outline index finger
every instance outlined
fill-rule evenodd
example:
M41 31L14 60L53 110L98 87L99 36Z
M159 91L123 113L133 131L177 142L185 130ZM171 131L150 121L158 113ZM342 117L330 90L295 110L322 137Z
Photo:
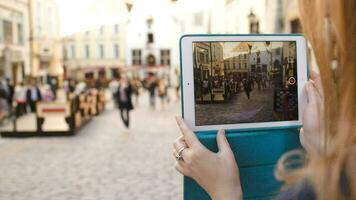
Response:
M196 136L190 129L182 118L177 116L176 119L176 121L179 127L186 142L189 147L190 147L199 142L199 141Z

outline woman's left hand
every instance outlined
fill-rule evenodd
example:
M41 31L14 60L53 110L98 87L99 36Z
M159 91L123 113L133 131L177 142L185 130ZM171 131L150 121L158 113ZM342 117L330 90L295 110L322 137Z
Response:
M217 143L219 150L217 153L212 152L202 145L196 136L188 127L181 117L177 117L176 120L179 127L183 135L174 142L174 156L176 157L179 151L185 148L181 152L182 160L177 160L175 167L181 174L193 178L198 184L204 188L213 200L235 200L242 199L242 192L241 187L238 167L233 153L225 136L224 130L220 130L217 135Z

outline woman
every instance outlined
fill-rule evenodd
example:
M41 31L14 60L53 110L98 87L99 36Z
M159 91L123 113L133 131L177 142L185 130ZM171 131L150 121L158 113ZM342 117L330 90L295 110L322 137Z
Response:
M120 112L121 117L123 122L127 129L128 127L129 129L129 113L133 108L131 96L132 94L132 89L131 85L127 79L126 77L122 77L120 80L118 89L116 95L117 102Z
M356 2L352 0L299 0L299 6L303 28L314 50L321 76L313 73L312 78L306 86L308 102L303 119L303 127L300 132L301 143L306 150L308 159L303 168L289 172L285 170L284 161L290 156L294 156L293 152L283 156L278 163L277 178L285 181L289 188L276 199L320 199L324 200L345 199L356 200L356 106L355 102L356 96L356 40L355 36ZM174 144L174 154L183 147L189 147L181 152L182 160L177 161L176 168L179 172L196 180L208 193L215 200L242 199L242 191L239 178L238 167L223 130L219 131L217 138L217 142L219 149L218 153L211 152L203 146L180 117L176 120L183 134Z

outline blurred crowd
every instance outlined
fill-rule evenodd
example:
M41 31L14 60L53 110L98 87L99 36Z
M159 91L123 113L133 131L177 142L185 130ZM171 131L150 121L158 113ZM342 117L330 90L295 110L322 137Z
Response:
M165 109L166 105L171 102L171 97L168 92L170 87L168 77L164 76L158 77L153 73L149 73L147 77L143 79L136 78L138 77L129 78L125 75L123 75L114 79L109 83L108 87L110 90L116 106L119 109L121 118L126 128L129 128L130 120L129 114L131 110L133 110L135 106L138 106L140 97L143 92L148 92L149 99L149 105L151 109L156 109L157 105L156 99L159 99L159 103L162 110ZM179 101L180 97L179 93L180 87L178 84L175 88L175 92L176 100Z
M10 79L0 78L0 119L5 119L3 118L9 117L14 114L18 117L31 112L36 112L36 104L41 101L48 102L55 101L57 97L57 92L56 94L57 87L56 82L45 83L42 81L38 81L35 79L30 79L26 82L19 82L15 84L11 83Z
M82 113L89 112L97 114L99 110L103 110L97 108L93 111L86 111L84 104L89 99L95 99L87 96L98 96L97 102L106 100L99 100L99 96L104 96L105 91L110 91L114 103L120 111L120 114L126 127L129 127L129 112L136 106L138 106L140 97L146 91L149 97L149 105L152 110L159 106L163 110L169 102L171 102L172 97L168 93L170 85L168 76L159 76L154 73L148 73L145 78L131 77L123 73L109 80L103 79L95 79L79 81L72 79L65 79L60 85L55 81L50 81L44 82L33 78L25 82L20 82L13 84L9 79L1 78L0 81L0 122L13 116L20 117L29 113L36 113L36 106L38 102L50 102L63 101L59 94L64 94L64 101L71 102L75 108L74 110L80 109ZM174 88L175 92L176 100L179 101L179 84Z

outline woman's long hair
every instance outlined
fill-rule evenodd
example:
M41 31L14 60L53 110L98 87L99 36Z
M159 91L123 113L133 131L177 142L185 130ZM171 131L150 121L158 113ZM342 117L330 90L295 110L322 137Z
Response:
M306 178L311 182L316 192L318 199L356 199L356 86L356 0L299 0L299 10L304 32L313 49L319 69L320 73L324 96L324 111L325 133L324 150L322 154L312 154L308 155L308 161L302 169L289 173L281 167L286 160L285 156L280 159L279 166L280 171L277 169L277 178L281 178L289 183Z

